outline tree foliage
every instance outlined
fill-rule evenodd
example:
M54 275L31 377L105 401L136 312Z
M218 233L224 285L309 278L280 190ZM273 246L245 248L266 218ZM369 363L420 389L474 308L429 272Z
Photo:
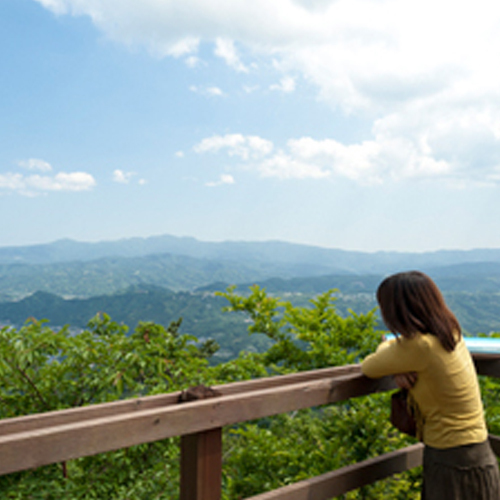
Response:
M352 313L344 318L337 314L333 290L319 295L307 306L301 307L271 296L259 287L253 287L245 297L230 289L221 295L227 300L229 314L243 314L248 317L249 333L267 336L272 346L265 352L241 352L236 359L215 365L208 363L218 347L213 341L200 342L194 337L181 332L181 321L175 321L166 327L153 323L140 323L134 330L112 321L105 313L94 317L85 330L75 335L68 327L55 332L42 321L30 320L20 329L6 327L0 330L0 414L2 418L184 389L201 383L211 385L271 375L354 363L374 349L380 339L374 311L361 315ZM224 500L231 500L245 497L320 474L380 454L408 442L388 424L388 395L381 394L351 400L345 403L294 412L226 428L224 432ZM0 497L14 499L109 499L113 500L174 499L178 496L179 455L178 438L161 441L71 461L63 466L57 464L0 478ZM416 498L419 481L418 471L412 471L397 478L383 481L349 494L345 498Z
M383 453L408 443L408 439L393 430L389 424L388 395L373 395L324 408L299 411L240 426L227 432L226 441L231 450L225 462L227 499L243 498L330 471ZM274 342L267 351L257 356L269 373L283 373L337 366L356 362L375 349L381 339L381 332L375 329L377 319L374 311L358 315L351 311L348 317L340 316L335 307L335 289L312 298L309 307L298 307L289 302L268 295L264 289L254 285L247 296L235 294L233 288L222 294L230 302L225 311L245 312L251 321L249 328L251 334L265 334ZM384 498L417 498L420 482L418 472L412 471L401 476L384 481L349 494L347 498L379 499Z
M294 371L315 369L330 366L337 366L354 362L374 349L380 340L380 334L375 332L376 317L374 311L358 315L352 311L345 319L336 312L334 290L323 293L310 300L310 307L298 307L289 302L268 295L264 289L254 285L249 296L236 295L233 288L229 288L227 292L222 294L230 303L225 311L241 311L247 313L252 322L248 332L264 334L274 342L262 356L263 361L267 366L280 367Z

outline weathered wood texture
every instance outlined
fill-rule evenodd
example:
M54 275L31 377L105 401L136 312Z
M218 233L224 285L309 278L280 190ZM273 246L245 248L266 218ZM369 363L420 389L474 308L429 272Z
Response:
M245 499L248 500L327 500L387 477L421 465L423 452L423 445L419 443L409 447L382 455L359 463L344 467L335 471L328 473L259 495Z
M143 397L108 403L98 404L80 408L75 408L0 420L0 436L20 432L67 424L150 409L165 407L177 403L180 392ZM280 376L271 377L223 385L214 387L223 395L228 395L272 387L280 387L290 384L349 374L360 373L359 365L349 365L340 367L329 368ZM487 354L473 354L478 374L500 377L500 356Z
M196 433L237 423L291 411L340 401L393 387L392 379L372 380L356 373L332 377L245 392L204 400L124 413L65 424L48 426L0 436L0 475L39 466L118 449L142 443L150 442L174 436Z
M222 468L222 429L218 428L200 433L185 435L181 437L181 469L180 492L180 500L220 500L221 496Z
M360 374L359 364L236 383L215 387L223 395L212 399L176 405L180 393L175 393L91 406L0 421L0 474L4 474L153 441L175 436L198 433L237 423L286 412L340 401L374 392L390 390L396 386L390 377L377 380L369 379ZM478 373L500 377L500 356L476 355L475 360Z
M88 406L0 420L0 436L15 433L80 422L93 419L119 415L156 408L163 408L177 403L181 392L172 393L150 396ZM345 365L347 366L336 367L265 378L227 384L213 387L223 395L239 394L245 392L274 387L282 387L289 384L303 382L349 374L360 374L359 365Z

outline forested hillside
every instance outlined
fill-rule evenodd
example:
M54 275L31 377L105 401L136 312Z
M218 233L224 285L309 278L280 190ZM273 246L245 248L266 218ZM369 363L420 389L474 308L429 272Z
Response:
M0 418L181 389L201 383L209 385L356 362L377 346L382 334L374 293L385 273L364 274L346 271L326 275L323 264L297 263L293 251L288 261L272 262L262 258L226 260L171 254L103 257L99 259L32 264L5 264L0 267L0 323L11 324L0 330ZM393 430L388 422L388 395L376 395L328 407L296 412L225 429L224 500L235 500L356 462L403 445L409 441ZM107 498L114 500L176 499L178 476L178 440L172 439L72 461L62 468L53 466L0 478L0 496L14 500L60 498L80 500ZM500 332L500 264L493 262L466 262L429 269L468 334ZM349 499L418 499L419 474L418 469L345 496ZM498 433L498 383L484 380L483 389L491 432Z
M159 244L153 245L139 239L120 243L82 244L66 242L39 247L0 248L0 262L7 262L0 265L0 301L17 300L39 291L43 291L68 298L84 298L120 292L131 286L152 285L176 291L193 291L200 288L211 290L236 284L245 290L250 284L260 283L274 293L299 293L313 294L337 287L345 294L361 292L372 293L385 274L408 269L421 269L435 279L442 291L500 293L500 263L496 251L445 252L428 254L395 254L387 253L365 254L274 242L262 243L206 244L194 240L193 246L170 245L176 252L129 256L163 246ZM97 254L110 252L114 249L118 253L95 259L89 258ZM194 251L193 248L213 248L219 251ZM101 246L107 251L97 251ZM61 260L52 262L57 257Z
M134 258L111 257L90 261L78 261L30 265L26 264L0 265L0 291L5 298L18 299L38 291L43 291L69 297L91 297L97 295L116 293L130 286L141 285L153 285L165 287L176 291L189 290L218 281L237 283L266 279L273 276L288 277L308 274L310 270L307 266L303 268L275 263L249 263L237 261L226 261L199 259L184 256L165 254L157 254Z
M243 314L250 319L249 333L265 335L271 346L263 353L243 353L232 361L211 365L209 361L216 347L210 342L200 343L193 337L181 333L176 322L165 327L151 323L142 323L131 329L113 322L105 315L94 318L85 330L75 335L65 329L56 333L37 321L18 330L9 328L0 329L0 418L115 400L122 398L177 390L202 383L208 385L351 363L373 350L382 335L374 329L373 315L351 315L344 319L337 314L329 293L321 295L304 308L271 297L256 286L249 295L224 294L229 314ZM324 408L300 411L229 427L224 430L223 499L228 500L243 498L353 463L403 445L409 440L393 430L388 421L388 394L356 399ZM60 498L80 500L102 499L121 500L173 500L178 496L179 444L175 438L162 441L6 476L0 478L0 497L16 500ZM348 495L348 499L417 498L419 479L418 470L379 483Z
M245 296L229 291L223 295L228 314L242 314L249 320L247 333L265 335L270 347L261 353L242 353L231 361L215 364L209 362L217 347L212 341L200 342L195 337L182 333L177 322L164 326L148 322L129 328L114 322L105 314L93 318L86 329L76 334L66 329L56 332L38 321L31 322L19 329L5 327L0 330L0 418L59 409L181 389L199 384L212 385L259 377L354 363L373 350L382 338L373 314L350 314L344 318L338 314L331 293L321 294L302 308L271 295L256 286ZM388 417L389 395L380 393L321 408L300 411L224 428L223 500L236 500L314 476L403 446L412 441L391 428ZM157 442L0 477L0 497L15 500L60 498L80 500L106 499L119 500L171 500L178 497L179 443L175 438ZM379 500L383 498L416 500L419 496L420 475L417 469L345 495L347 499ZM499 383L488 379L481 382L490 433L499 434L498 405Z
M83 243L65 240L50 244L27 247L0 247L0 300L19 299L40 290L66 297L87 297L118 292L135 285L156 285L176 291L189 291L218 282L230 284L255 283L274 278L290 280L284 286L294 293L304 286L317 290L319 285L323 291L336 286L348 293L345 287L359 281L371 291L375 287L376 276L408 269L420 269L431 275L446 290L474 292L500 292L500 250L443 251L417 254L390 252L363 253L278 242L231 242L211 243L198 241L193 238L176 238L168 235L145 239L137 238L113 242ZM339 285L332 285L329 276L334 276ZM373 277L366 285L367 276ZM347 281L340 281L343 275Z
M268 340L262 335L247 336L248 320L241 314L227 314L222 310L226 300L216 294L226 290L226 284L217 284L192 292L175 292L151 285L131 287L117 294L96 296L86 299L64 299L56 295L45 292L37 292L21 300L12 302L0 302L0 323L21 326L28 318L47 319L52 327L67 325L77 329L83 329L92 317L101 312L107 313L116 321L133 327L143 320L165 325L182 318L181 332L192 334L201 339L215 339L222 347L213 359L217 362L233 359L243 350L260 352L269 346ZM351 310L358 314L365 314L377 307L373 289L381 278L369 276L357 279L341 277L300 280L270 280L259 284L272 296L285 297L296 306L306 306L313 297L330 290L337 290L332 295L338 314L346 318ZM445 292L446 300L457 316L465 333L473 335L500 331L500 293L453 292ZM239 294L246 295L250 294L250 285L235 288ZM374 317L379 321L378 309ZM337 284L338 288L328 287Z
M17 302L0 303L0 322L21 326L30 317L48 320L51 326L56 327L67 325L79 329L84 328L92 317L101 312L108 314L116 321L134 327L140 322L152 322L166 326L172 321L182 320L181 331L192 334L201 339L215 339L222 347L215 357L216 361L232 359L238 356L240 350L261 351L269 345L266 338L260 335L250 337L246 334L247 324L242 314L223 314L222 308L226 300L211 293L173 292L162 288L149 286L145 287L138 286L114 295L105 295L84 299L64 299L58 296L44 292L38 292Z

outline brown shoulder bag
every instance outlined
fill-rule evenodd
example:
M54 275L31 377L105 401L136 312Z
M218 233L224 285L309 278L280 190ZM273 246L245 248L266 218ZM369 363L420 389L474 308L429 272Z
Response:
M402 432L416 438L416 422L412 410L408 404L408 391L405 389L400 389L392 394L391 399L391 413L390 418L392 425Z

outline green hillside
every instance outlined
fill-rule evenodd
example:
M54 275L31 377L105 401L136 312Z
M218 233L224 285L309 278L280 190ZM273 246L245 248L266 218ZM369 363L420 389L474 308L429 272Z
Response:
M98 313L103 312L111 316L117 322L133 326L145 321L165 325L182 318L182 332L194 335L200 339L215 339L221 347L214 359L218 361L235 358L241 350L260 351L266 349L269 345L267 339L260 335L248 336L247 331L248 325L241 314L224 314L222 309L227 303L225 299L206 292L173 292L163 288L148 286L137 286L113 295L101 295L86 299L65 299L53 294L40 291L19 301L0 303L0 322L21 326L28 318L47 319L52 327L67 325L79 329L86 327L89 320Z
M99 312L105 312L119 322L133 326L144 320L166 325L182 317L182 331L196 336L201 339L214 338L221 347L215 358L218 361L235 358L241 350L262 351L268 347L268 341L260 335L247 336L248 324L242 315L224 313L222 308L228 305L225 299L215 295L215 290L224 291L226 287L221 284L192 292L173 292L164 288L152 286L134 286L116 294L102 295L84 299L65 299L51 293L40 291L18 301L0 302L0 322L21 326L29 317L49 320L49 324L55 327L67 324L76 328L84 328L92 317ZM369 276L350 281L343 277L305 281L302 285L294 280L296 287L294 292L289 281L273 279L260 284L272 296L281 296L297 306L306 306L312 297L334 288L342 290L334 294L336 308L340 315L347 317L351 310L358 314L364 314L377 307L372 287L378 283L378 277ZM445 298L461 323L464 333L473 334L500 331L500 293L445 292ZM249 293L249 287L238 287L237 292L245 295Z
M255 286L249 294L225 293L225 299L231 311L227 315L249 318L247 333L264 335L269 340L269 348L260 353L244 353L225 363L209 363L215 345L185 334L176 321L164 326L146 321L134 327L116 323L104 314L95 316L84 331L54 330L34 320L20 328L0 328L0 419L180 390L200 384L210 386L262 377L355 363L376 348L382 337L373 314L339 316L331 292L319 295L305 307L298 307ZM223 430L224 459L222 500L245 498L315 476L401 448L416 441L394 430L389 421L389 394L381 393L311 409L306 409L227 426ZM3 476L0 480L0 497L15 500L62 498L80 500L110 499L121 500L178 499L179 483L179 439L171 438ZM404 499L415 500L420 497L420 469L415 469L349 493L346 498L359 500ZM157 303L157 297L172 301L188 295L155 289L134 289L113 298L122 310ZM494 435L500 434L498 395L500 389L497 380L480 378L489 431ZM39 292L30 298L33 307L63 307L68 301ZM105 304L105 297L98 297L97 302Z
M11 299L18 299L38 291L43 291L69 297L89 297L105 294L111 294L135 285L155 285L178 291L189 290L218 281L234 283L266 279L273 276L288 277L305 274L311 270L307 267L301 267L271 263L247 263L243 262L200 259L177 255L159 254L135 258L111 257L86 262L80 261L30 265L26 264L0 265L0 288L4 297Z

